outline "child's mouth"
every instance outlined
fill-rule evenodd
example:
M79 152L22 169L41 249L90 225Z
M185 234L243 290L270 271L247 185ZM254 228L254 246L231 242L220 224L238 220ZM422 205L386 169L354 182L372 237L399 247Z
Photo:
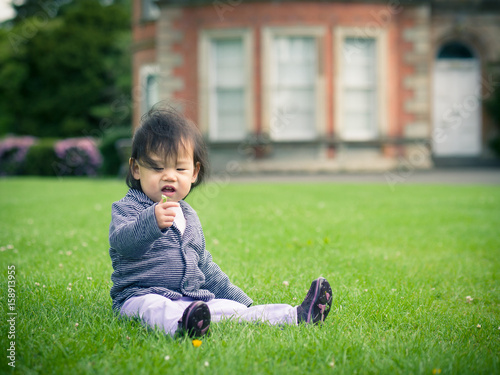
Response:
M162 191L163 194L168 195L174 194L176 190L173 186L164 186L161 191Z

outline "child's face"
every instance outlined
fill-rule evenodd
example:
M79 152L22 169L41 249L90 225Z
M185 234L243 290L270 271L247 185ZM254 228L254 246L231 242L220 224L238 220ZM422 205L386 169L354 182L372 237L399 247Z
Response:
M191 188L191 184L195 182L200 168L200 163L194 164L192 146L188 145L185 149L180 149L176 159L175 157L163 161L163 158L155 154L149 156L154 161L152 165L142 163L141 161L130 160L133 177L140 181L141 187L144 193L154 202L160 202L162 194L169 197L169 201L173 201L177 202L187 196Z

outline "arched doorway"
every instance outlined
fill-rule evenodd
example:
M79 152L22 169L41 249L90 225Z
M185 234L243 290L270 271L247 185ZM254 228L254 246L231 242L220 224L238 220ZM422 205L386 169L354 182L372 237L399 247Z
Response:
M472 50L460 42L447 42L438 51L434 66L433 101L433 135L432 139L433 153L435 157L475 157L481 154L481 76L479 60Z

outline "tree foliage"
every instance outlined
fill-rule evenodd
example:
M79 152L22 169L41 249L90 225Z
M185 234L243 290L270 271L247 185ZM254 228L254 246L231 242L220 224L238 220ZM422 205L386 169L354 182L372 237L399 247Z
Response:
M128 108L130 85L130 59L129 48L130 34L129 7L122 3L105 4L97 0L57 0L53 1L26 1L9 28L0 28L0 134L8 133L27 134L39 136L83 136L99 129L105 121L109 129L109 121L123 123L129 120L129 111L116 108Z

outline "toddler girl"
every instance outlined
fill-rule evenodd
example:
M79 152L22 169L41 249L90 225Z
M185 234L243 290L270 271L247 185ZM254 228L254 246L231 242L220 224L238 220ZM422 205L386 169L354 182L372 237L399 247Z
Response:
M151 327L159 327L172 336L187 332L191 337L202 336L207 333L211 321L216 322L224 318L234 318L239 321L266 322L270 324L292 324L321 322L327 317L332 301L332 293L329 283L323 278L315 279L303 303L296 307L284 304L275 304L251 306L253 301L238 287L231 283L228 277L212 259L211 255L206 249L202 228L196 212L184 200L192 188L202 183L207 173L207 151L202 137L196 126L172 110L153 110L145 116L133 139L127 184L130 189L124 198L112 205L112 219L109 232L110 252L113 269L111 295L114 310L125 316L137 316Z

